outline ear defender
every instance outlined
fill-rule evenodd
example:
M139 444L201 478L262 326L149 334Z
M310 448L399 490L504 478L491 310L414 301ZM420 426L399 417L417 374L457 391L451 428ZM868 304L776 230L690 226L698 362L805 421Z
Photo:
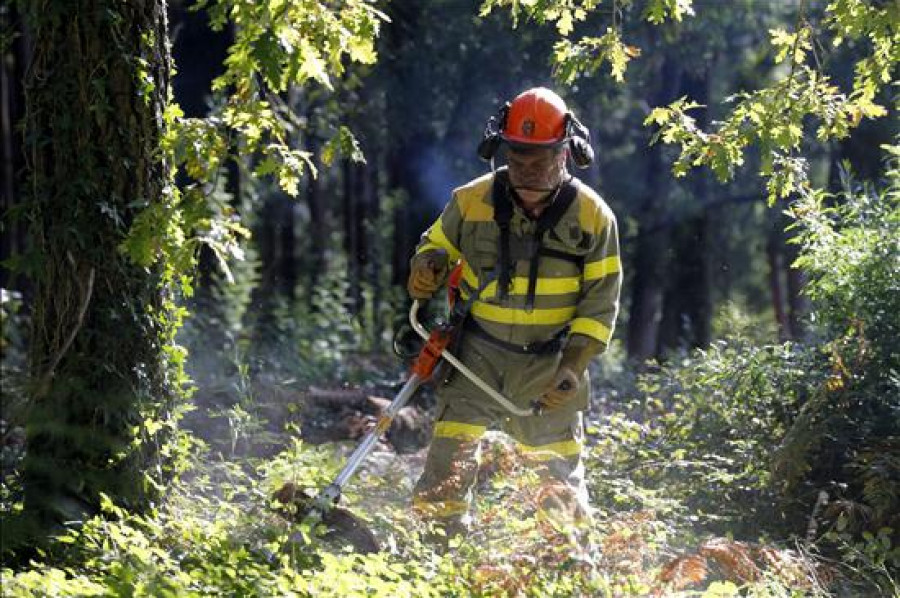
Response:
M483 137L478 146L477 151L479 157L486 162L490 162L495 155L502 141L501 135L506 125L507 120L511 104L507 101L498 111L498 115L490 117L485 126Z
M567 125L569 141L569 147L573 161L578 168L586 168L591 165L594 159L594 151L590 144L590 134L588 129L569 111Z

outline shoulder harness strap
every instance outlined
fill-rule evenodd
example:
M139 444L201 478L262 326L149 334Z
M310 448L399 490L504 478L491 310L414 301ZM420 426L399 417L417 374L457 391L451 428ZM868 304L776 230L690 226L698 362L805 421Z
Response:
M543 238L546 232L554 227L572 204L577 195L577 183L570 180L562 184L556 198L544 211L538 219L534 235L531 243L528 291L526 299L526 311L531 312L534 306L538 268L541 255L574 261L583 267L583 258L548 249L543 247ZM505 171L498 171L494 178L492 193L494 219L500 229L499 246L499 263L498 290L500 300L507 299L511 284L512 266L510 262L510 225L513 209L512 202L509 196L508 179Z
M508 191L508 179L505 171L498 171L495 175L493 183L492 195L494 214L494 219L500 230L499 245L499 261L498 290L500 299L505 300L508 296L509 288L511 284L510 244L509 240L510 224L513 208Z
M556 257L557 252L542 247L544 234L556 225L574 201L577 195L577 184L571 180L562 184L561 188L556 198L542 213L538 220L534 235L529 271L529 278L526 302L526 311L531 312L534 306L539 263L541 254Z

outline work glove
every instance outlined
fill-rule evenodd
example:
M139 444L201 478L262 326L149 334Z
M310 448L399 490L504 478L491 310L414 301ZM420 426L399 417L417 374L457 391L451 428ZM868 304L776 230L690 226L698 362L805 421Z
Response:
M539 402L543 410L553 410L563 407L576 398L584 378L584 374L591 359L602 351L603 343L590 337L579 334L572 334L564 350L555 374L550 384L545 390Z
M407 286L410 297L414 299L430 299L436 290L444 283L449 271L448 254L445 249L430 249L414 256L411 262L411 271Z
M545 391L540 402L543 410L554 410L562 407L572 400L575 396L580 387L581 380L581 376L570 367L564 366L558 368L550 385Z

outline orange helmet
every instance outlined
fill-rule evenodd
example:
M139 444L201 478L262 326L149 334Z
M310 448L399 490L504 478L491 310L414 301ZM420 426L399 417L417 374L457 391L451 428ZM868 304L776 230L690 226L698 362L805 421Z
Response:
M568 109L562 98L552 91L543 87L536 87L521 93L511 103L507 102L498 112L497 116L489 118L477 150L478 155L485 161L491 162L501 143L505 143L514 148L541 147L557 147L567 142L573 160L578 168L585 168L593 162L594 154L590 141L590 132Z
M510 145L539 146L555 146L565 142L568 136L567 123L569 112L563 99L551 90L543 87L537 87L522 92L511 103L500 133L502 139Z

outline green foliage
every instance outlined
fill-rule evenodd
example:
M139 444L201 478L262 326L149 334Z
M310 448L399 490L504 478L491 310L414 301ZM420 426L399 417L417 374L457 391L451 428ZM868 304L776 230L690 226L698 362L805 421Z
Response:
M494 8L509 8L513 22L513 26L517 28L520 17L524 15L528 19L533 19L539 24L554 23L559 35L568 36L573 30L575 23L585 20L590 11L594 10L603 2L599 0L583 0L576 2L565 0L485 0L480 9L479 16L484 17L491 13Z
M649 0L645 9L644 17L651 23L655 25L659 25L663 23L668 19L679 22L686 16L694 16L693 0Z
M335 136L324 145L322 153L322 160L325 165L330 166L334 161L337 155L343 156L356 162L365 162L364 156L358 142L349 129L342 125Z
M287 148L288 122L273 105L281 104L275 93L283 92L292 86L305 86L312 83L333 91L332 77L345 74L345 60L363 64L372 64L376 57L374 42L380 23L387 17L366 1L356 0L332 6L325 2L293 3L276 0L264 2L235 2L228 0L209 2L202 0L195 5L196 9L207 8L213 29L222 29L229 20L236 25L236 38L225 61L226 71L213 82L213 89L230 92L222 118L225 127L239 135L241 152L246 155L262 153L263 173L278 172L282 187L293 196L297 193L296 179L301 175L303 165L309 167L309 154ZM342 147L349 143L350 131L342 127L339 132ZM276 170L268 161L284 165Z
M795 241L803 246L802 254L795 264L810 276L805 292L816 305L816 318L828 337L841 341L859 336L867 342L866 370L886 384L897 364L896 359L899 351L900 325L896 316L900 307L900 221L900 146L884 146L890 157L890 165L883 190L872 184L858 185L851 180L846 180L847 189L836 198L821 192L807 194L791 206L790 213L795 219L799 235Z
M609 63L612 77L622 83L627 65L631 59L640 55L640 50L623 42L616 21L616 15L619 10L616 2L612 2L613 23L602 36L583 36L573 41L569 36L573 33L576 23L584 22L602 4L602 0L583 0L577 3L566 0L485 0L482 4L479 15L484 18L496 8L509 7L513 21L513 27L517 27L521 16L540 24L554 23L560 38L555 45L553 59L556 77L564 83L571 84L580 74L593 74L605 63ZM678 21L683 14L690 12L691 0L654 0L648 5L646 18L654 22L663 21L668 14ZM620 4L631 4L630 0Z
M900 536L900 498L895 491L900 481L900 378L897 367L900 356L900 324L896 316L900 307L900 240L900 173L897 146L886 148L891 153L886 185L880 191L866 185L855 189L851 183L841 196L831 199L820 193L809 194L792 207L803 249L797 263L809 274L807 292L815 304L814 316L822 336L820 351L821 369L828 373L825 381L813 387L813 397L803 406L777 453L776 472L786 496L808 507L817 491L826 490L831 507L824 518L833 523L836 517L844 517L843 529L858 534L864 530L876 534L881 527L891 528L895 544Z
M838 198L812 192L790 207L802 251L797 263L808 275L806 292L813 302L812 335L808 343L758 346L736 337L647 371L634 383L623 377L624 395L637 397L609 413L602 428L593 428L598 440L589 463L602 503L629 508L653 509L668 521L696 522L695 529L740 535L792 535L840 552L857 571L858 577L887 591L896 587L897 550L900 474L900 388L897 366L900 353L898 322L900 266L897 148L889 146L889 167L883 188L849 185Z
M152 455L152 469L134 473L141 478L107 491L119 498L155 495L162 489L156 475L177 468L186 444L175 428L183 408L166 399L184 391L188 382L183 370L186 354L174 339L186 311L176 303L193 292L192 277L201 247L208 247L229 280L234 278L227 265L242 255L241 240L249 234L221 191L222 170L236 154L257 162L259 173L276 175L283 190L296 196L300 180L311 167L309 152L295 148L287 133L292 126L277 94L306 82L333 89L330 77L343 74L344 60L366 63L374 61L374 40L382 15L368 3L359 1L337 5L284 3L203 2L217 28L232 18L238 35L216 87L226 97L207 120L187 119L169 97L168 46L162 17L147 25L140 11L67 8L37 2L27 8L38 40L85 30L100 23L112 42L91 44L90 63L77 54L53 58L65 44L39 44L37 64L52 64L67 76L42 78L38 86L46 99L29 109L31 154L56 144L66 148L67 164L54 160L53 174L36 176L30 219L44 225L35 235L54 240L53 268L37 269L39 281L55 281L38 301L35 322L55 327L52 333L37 332L51 347L33 347L40 379L34 381L39 396L56 373L54 359L67 352L86 315L77 306L92 307L86 318L91 323L68 356L80 357L65 377L57 375L52 400L35 401L29 435L37 447L57 447L63 464L83 453L89 477L121 479L119 472ZM93 486L82 481L55 480L70 493L91 503ZM114 166L101 165L93 158L103 156L92 143L122 150ZM61 469L40 464L39 450L30 451L26 466L35 472ZM122 317L129 320L122 328L146 341L113 332L114 342L104 338ZM338 145L359 157L351 135L342 128ZM61 433L52 416L62 410L72 415ZM76 215L57 229L47 223L70 211ZM180 169L189 181L178 189L174 177ZM114 348L127 363L103 356ZM97 434L97 418L103 420L109 434ZM78 88L85 72L91 72L91 84ZM54 191L55 178L65 180L62 193ZM71 396L83 397L90 388L90 400L72 401ZM127 125L118 124L112 116L130 119ZM65 176L75 160L77 175ZM78 26L68 29L59 24L72 20ZM41 136L53 130L53 144ZM67 206L57 211L50 199ZM78 518L73 511L63 518Z
M141 266L159 262L171 264L168 270L171 280L182 283L186 292L190 293L189 272L193 269L200 245L210 247L229 279L228 258L238 256L241 238L249 234L232 208L215 193L225 163L240 156L253 162L252 170L256 176L275 175L283 192L296 197L303 176L317 176L310 152L293 147L290 134L298 124L278 94L291 89L317 85L333 91L332 77L344 75L346 61L370 65L375 59L374 41L384 15L367 2L356 0L333 6L323 2L295 3L281 1L253 2L198 0L193 9L207 11L213 30L221 30L229 21L235 25L236 37L225 63L226 71L215 80L212 88L222 94L221 105L206 119L185 118L179 107L171 102L165 110L165 133L160 147L166 157L193 181L180 190L169 184L161 201L148 206L137 218L123 247ZM348 128L340 126L333 142L326 147L333 157L336 148L352 159L361 160L363 155Z
M391 321L385 314L377 313L371 304L372 292L367 283L361 283L363 297L368 302L357 313L349 291L351 283L342 253L336 249L341 239L337 235L331 240L330 257L313 288L302 286L297 289L300 296L293 302L275 299L262 309L246 316L239 328L232 333L232 338L244 346L252 371L293 380L299 385L320 384L330 382L352 382L373 374L365 368L358 369L356 357L386 346L390 330L385 328ZM383 298L386 313L395 313L400 302L400 293Z
M532 471L520 461L510 443L492 438L485 452L490 476L484 476L479 486L479 522L471 538L452 541L453 550L442 556L420 538L430 530L409 511L405 497L409 493L408 464L395 456L379 464L371 463L343 503L367 518L385 548L380 553L365 555L351 553L340 538L325 539L319 526L279 514L285 507L268 499L285 480L315 487L328 481L351 447L309 447L297 441L263 464L196 461L189 484L180 484L158 510L138 517L104 498L104 514L61 536L55 548L19 572L3 569L5 596L84 595L181 596L495 596L566 597L576 595L625 596L668 595L660 581L660 562L677 549L672 537L679 526L664 515L625 507L601 514L588 534L597 547L598 570L592 575L571 559L572 548L560 533L534 517L538 486ZM789 595L806 587L773 572L771 577L735 582L711 579L704 595L715 595L724 588L737 588L749 596Z
M303 85L309 78L328 88L332 87L331 76L344 74L344 56L355 62L371 64L376 58L373 42L380 23L386 16L367 2L353 0L336 5L325 2L294 3L277 0L250 3L230 0L201 0L194 5L195 10L207 9L213 30L221 30L230 21L236 25L237 35L226 62L227 71L213 83L219 89L235 86L235 95L238 102L255 96L258 89L257 81L260 76L271 90L278 92L284 91L292 84Z
M139 8L131 5L33 2L19 4L31 39L23 126L27 176L19 214L28 230L31 297L31 316L26 415L27 449L21 469L26 508L21 517L4 517L3 557L11 546L39 544L47 529L64 521L79 520L97 506L100 492L115 494L122 503L140 510L160 496L164 480L176 472L187 447L176 431L184 383L182 351L173 343L174 330L183 312L174 306L172 282L182 275L158 257L138 264L143 255L157 252L157 246L135 252L133 260L121 252L130 226L149 212L158 215L157 228L136 227L158 242L173 242L165 208L173 201L169 165L159 148L170 67L162 3L152 3Z
M558 41L554 48L554 60L556 64L555 76L562 82L566 84L572 84L580 73L595 71L599 69L603 62L609 62L612 78L618 82L623 82L625 71L630 60L640 55L640 50L632 46L627 46L623 43L617 30L609 28L601 37L584 37L575 42L565 39Z
M605 63L609 63L610 73L614 80L621 83L630 60L641 55L640 48L626 44L622 39L619 24L621 11L632 7L634 0L610 0L608 5L601 0L483 0L479 15L484 18L496 8L509 8L513 22L513 27L517 27L522 16L541 25L553 23L560 38L555 45L553 60L555 77L565 84L571 84L580 76L590 76L597 72ZM642 17L649 22L659 26L667 20L679 22L686 16L694 15L693 0L647 0ZM576 24L585 22L595 13L603 12L607 5L611 16L611 24L601 36L585 35L572 39Z
M53 554L48 554L21 573L3 569L4 595L15 596L79 595L186 596L417 596L467 595L465 581L457 579L449 558L440 557L423 546L412 532L399 527L392 530L398 536L393 550L367 556L355 554L322 540L313 522L292 523L278 515L267 497L283 479L300 479L307 483L320 483L334 473L335 462L329 450L312 451L298 443L265 465L258 474L228 463L198 469L190 486L181 486L157 511L138 517L104 499L104 514L61 536ZM49 559L64 557L60 566L45 564Z
M410 476L399 459L370 467L344 498L368 516L388 548L378 555L358 556L321 539L311 525L291 523L275 514L267 498L284 480L318 487L330 480L349 447L311 448L297 441L268 462L195 463L189 484L180 485L156 511L139 516L104 499L104 515L61 537L58 544L24 571L3 570L5 589L13 595L280 595L493 596L648 595L659 592L660 562L712 532L751 536L806 532L808 520L829 525L825 538L843 546L845 561L878 576L876 583L896 589L897 529L898 448L892 423L898 421L897 394L897 171L882 194L868 189L835 198L809 192L792 208L805 249L799 263L810 276L817 336L810 345L762 346L738 337L654 368L639 377L626 365L618 344L600 366L610 398L588 432L587 464L598 520L588 535L600 547L601 573L592 579L578 576L564 551L548 543L531 520L535 477L517 468L483 482L477 508L486 524L447 556L438 555L419 538L427 529L407 512ZM299 147L307 123L289 113L280 93L301 82L333 90L349 61L372 62L372 39L382 16L363 3L228 2L207 5L217 28L234 19L239 37L218 87L229 96L210 119L186 120L175 106L168 108L163 151L194 180L182 189L166 188L158 205L146 201L122 246L141 267L166 262L165 282L181 282L187 295L199 245L208 245L233 285L219 287L179 338L198 358L216 362L206 378L193 371L203 391L227 396L212 414L228 420L226 457L271 432L256 383L267 375L294 389L315 383L365 381L386 374L361 366L366 352L383 345L384 314L355 309L348 300L349 281L338 238L331 239L324 276L294 302L251 303L259 266L223 187L223 169L234 152L251 157L254 175L274 175L283 191L296 196L304 175L315 174L311 154ZM768 171L772 196L803 186L805 165L798 155L809 127L803 115L816 115L823 138L839 138L863 118L880 115L875 99L895 63L892 18L858 1L830 4L836 43L872 44L873 54L857 70L858 95L847 98L815 69L805 66L820 45L811 25L771 31L776 63L792 72L768 90L734 96L736 124L711 135L700 130L690 113L697 105L686 98L650 114L662 140L689 148L676 163L676 173L704 163L729 179L752 143L772 148ZM557 76L568 84L608 62L617 81L640 51L625 45L615 19L629 1L486 0L481 14L500 8L557 28ZM687 595L810 595L815 590L775 579L716 581ZM178 365L186 358L173 332L184 311L152 312L150 322L162 329L167 359ZM643 14L649 22L678 21L693 12L689 0L649 0ZM362 160L359 142L341 125L321 153L326 166L338 156ZM601 37L570 37L598 7L611 7L614 22ZM392 212L384 210L376 253L390 248ZM141 420L143 443L168 422ZM140 92L148 96L156 83L139 67ZM115 206L103 205L103 215L124 224ZM814 499L824 487L830 492L820 512ZM4 344L11 321L3 304ZM723 315L723 329L744 317ZM182 441L180 455L197 448Z
M804 142L811 129L820 142L845 138L862 120L887 116L887 110L876 101L894 80L900 56L900 18L889 4L856 0L835 0L827 5L822 23L811 22L802 3L794 31L779 27L770 30L773 82L755 91L741 91L728 98L729 112L715 123L711 131L703 131L689 112L704 107L684 97L666 106L654 107L644 124L661 127L655 138L681 147L672 171L680 178L697 166L709 166L721 181L731 180L750 146L758 147L770 203L809 188ZM576 23L588 22L593 14L602 14L601 1L576 3L565 0L484 0L480 15L485 16L495 8L509 8L515 28L523 16L539 25L554 23L559 36L554 53L555 77L564 84L572 84L579 76L590 77L608 61L613 79L621 83L629 60L640 55L641 49L623 43L616 18L621 8L630 8L633 1L611 2L612 22L601 36L570 37ZM833 49L852 44L864 52L855 61L855 75L850 92L843 91L827 71L828 57L822 54L829 45ZM695 14L690 0L649 0L642 16L653 25L661 25L667 18L676 22Z
M842 562L859 577L871 579L879 587L884 589L886 595L897 595L900 591L900 547L893 536L893 530L889 528L881 528L874 532L869 531L863 532L861 537L851 531L848 517L840 515L832 530L824 536L827 540L836 544L840 552Z
M0 377L3 381L4 395L0 419L21 423L21 410L24 399L22 386L25 382L26 370L27 338L28 317L23 311L22 293L0 288Z
M807 163L801 156L808 133L814 126L816 140L823 141L845 138L862 120L886 116L889 112L875 100L889 85L900 61L900 46L897 42L900 23L896 11L859 0L841 0L828 4L821 31L801 13L796 30L791 33L780 28L770 31L775 65L776 81L756 91L735 93L729 100L734 106L726 117L717 122L713 131L701 131L687 112L700 106L683 98L668 106L655 108L644 122L661 127L656 139L680 145L680 154L673 167L676 176L684 176L693 166L709 166L721 181L731 180L735 168L744 164L744 152L752 145L759 147L762 163L761 174L766 178L769 202L809 190ZM819 53L830 37L834 48L846 43L867 44L868 53L857 59L852 89L849 93L842 91L825 70Z
M749 308L739 294L735 299L727 301L718 308L713 318L712 327L712 338L723 338L736 337L744 339L756 345L764 345L773 341L778 336L777 325L770 311L757 312Z
M769 466L772 439L784 436L795 407L804 400L807 386L815 382L816 372L809 369L810 357L808 351L793 345L759 347L737 338L645 372L638 380L635 389L639 398L625 403L627 409L611 415L598 430L598 461L591 470L603 497L600 502L622 507L652 509L668 520L703 526L706 531L721 533L751 533L762 519L774 525ZM601 484L604 479L617 480L614 484Z
M3 396L0 405L0 514L4 517L15 515L21 510L22 502L21 484L16 472L20 466L25 449L25 435L23 427L28 403L26 389L26 335L29 318L23 313L21 294L0 288L0 382Z

